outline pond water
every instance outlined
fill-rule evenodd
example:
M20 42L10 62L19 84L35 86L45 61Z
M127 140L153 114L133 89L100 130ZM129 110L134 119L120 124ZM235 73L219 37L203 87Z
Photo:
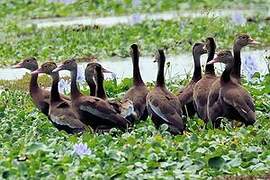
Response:
M260 9L231 9L223 10L225 9L220 9L208 11L209 10L195 11L173 11L157 13L137 14L122 16L99 17L93 16L85 17L87 16L79 17L63 17L57 18L37 19L31 20L26 22L26 24L30 25L35 25L39 28L50 27L64 26L81 25L91 25L112 26L118 24L132 24L137 23L141 21L148 20L164 20L177 19L181 17L188 17L192 18L199 17L219 17L230 16L239 14L248 15L255 14L256 11L261 13L265 12L264 15L269 15L268 8L262 8Z
M193 59L191 53L184 54L173 56L167 56L166 62L170 62L170 66L171 67L167 68L166 78L171 78L177 76L184 77L188 74L192 74L193 68ZM112 71L116 74L117 79L120 80L126 77L132 77L132 65L131 58L123 58L113 57L99 62L106 68ZM267 64L265 60L265 56L270 56L270 50L258 50L254 51L242 51L242 66L244 65L246 60L254 62L258 71L262 74L264 74L268 71L267 68ZM153 62L153 57L140 57L140 67L142 76L145 81L153 81L156 79L157 69L157 64ZM22 69L2 68L0 71L0 79L7 80L12 80L21 79L26 72L29 71ZM224 66L220 64L215 65L217 71L221 73ZM201 59L202 66L204 65L207 57L207 55L203 55ZM60 76L69 76L69 71L61 71ZM85 67L86 67L87 63L80 63L79 66L82 72ZM243 69L244 76L246 73Z

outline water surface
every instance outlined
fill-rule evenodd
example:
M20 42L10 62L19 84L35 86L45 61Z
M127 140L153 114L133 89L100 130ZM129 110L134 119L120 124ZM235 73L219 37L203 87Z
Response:
M184 54L173 56L167 56L166 62L171 64L167 69L166 74L166 78L170 78L178 76L184 78L188 74L192 74L193 68L193 58L191 53L184 53ZM132 65L131 58L123 58L114 57L106 59L99 62L106 68L114 72L119 80L120 80L126 77L132 77ZM258 66L258 69L261 74L265 74L267 71L267 64L265 60L265 56L270 56L270 50L260 50L252 51L246 50L248 51L243 51L242 55L242 66L244 65L244 61L250 56L252 61L253 59ZM154 58L152 57L140 57L140 67L142 78L146 81L153 81L156 79L157 69L157 64L153 62ZM0 79L7 80L12 80L21 79L26 72L29 72L24 69L14 69L7 67L9 68L4 68L0 69ZM217 71L221 73L224 66L220 64L215 65ZM202 65L206 65L205 64L207 56L206 54L201 57L201 61ZM60 76L69 76L69 71L61 71ZM80 63L79 68L83 71L87 64L88 63ZM243 74L246 75L246 73L242 68Z

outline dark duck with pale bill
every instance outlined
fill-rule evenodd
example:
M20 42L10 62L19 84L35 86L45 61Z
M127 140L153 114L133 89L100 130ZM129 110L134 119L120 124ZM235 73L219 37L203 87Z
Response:
M246 125L252 125L256 122L255 107L252 98L248 91L243 88L238 82L234 81L232 77L231 78L231 73L233 69L234 63L234 58L230 51L221 51L216 55L218 56L211 61L207 64L219 63L218 62L226 64L226 67L221 76L219 82L220 86L218 98L213 104L208 103L208 108L207 106L208 114L208 119L212 122L215 127L219 127L221 122L222 117L228 118L230 120L237 120L244 123ZM212 102L211 91L208 97L208 102Z
M173 134L175 135L180 134L182 134L185 129L185 125L182 118L182 114L181 105L176 96L170 92L168 90L165 85L164 72L165 57L164 52L163 50L158 50L155 61L158 63L158 72L157 77L156 84L154 89L148 93L147 98L147 107L149 115L151 118L156 127L157 128L158 128L163 124L167 124L168 126L168 131Z

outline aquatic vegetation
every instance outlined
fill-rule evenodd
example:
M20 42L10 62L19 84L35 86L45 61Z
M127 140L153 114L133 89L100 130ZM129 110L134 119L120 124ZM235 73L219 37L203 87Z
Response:
M252 8L256 5L261 7L265 7L268 2L267 0L253 0L249 1L245 0L234 0L230 1L216 0L212 0L196 1L190 0L186 1L182 0L112 0L108 1L100 0L91 1L85 0L38 0L18 1L0 0L0 17L7 17L32 18L57 17L62 16L72 16L93 15L93 14L106 16L111 15L118 15L136 13L142 12L147 13L174 10L191 10L189 9L197 10L202 8L206 9L223 8Z
M166 131L169 126L163 125L157 130L149 118L145 121L135 124L131 131L123 133L115 129L103 134L94 134L89 131L79 135L69 135L63 131L58 131L44 115L34 106L28 93L30 74L28 73L20 80L8 81L0 79L0 117L1 121L0 130L0 179L69 179L77 176L83 179L191 179L234 178L238 176L242 178L269 178L270 160L270 125L269 121L270 111L270 73L262 74L256 63L256 57L247 56L242 58L247 77L243 77L242 84L252 94L256 107L257 121L254 126L245 127L238 124L229 123L223 118L221 129L214 129L209 123L206 127L203 121L195 117L189 120L187 124L188 132L183 135L172 136ZM141 21L140 14L145 13L190 9L203 11L215 8L251 8L255 5L261 5L266 9L268 0L237 0L227 1L219 0L189 1L179 0L115 0L109 1L97 0L93 1L79 0L28 0L18 1L0 0L0 66L8 66L26 57L36 56L39 62L43 62L49 59L58 62L66 58L83 57L79 61L89 61L94 58L103 58L115 56L125 57L129 56L128 46L136 41L140 46L142 55L151 56L157 48L164 48L169 55L178 54L182 52L191 51L192 44L210 35L216 38L218 49L231 48L236 34L247 32L262 44L260 48L269 47L270 41L269 21L262 20L266 17L254 16L255 21L247 21L243 14L234 14L230 17L224 18L207 17L203 18L182 18L166 21ZM121 15L123 14L133 14L132 25L120 25L109 27L92 26L58 27L39 29L34 26L28 27L23 23L29 18L92 15ZM132 79L126 77L117 83L115 75L110 79L106 79L104 84L108 98L121 99L123 95L132 85ZM189 82L190 74L185 78L170 75L171 71L170 62L166 66L165 73L169 75L166 85L170 91L176 93L179 88ZM59 83L59 91L68 95L70 91L70 82L69 77L63 77ZM78 70L78 79L82 93L89 94L89 87L85 84L83 70ZM49 76L39 76L39 84L43 87L49 87L52 81ZM270 55L266 54L267 65L270 72ZM153 89L154 82L146 82L148 88Z
M270 41L268 23L264 22L258 23L262 25L261 30L258 32L258 24L252 23L248 23L243 26L238 26L230 23L227 18L197 18L193 19L185 18L180 18L179 20L157 21L145 21L132 26L126 25L119 25L111 27L87 26L38 29L34 27L28 28L17 26L15 29L6 27L6 39L0 43L0 58L1 62L0 66L9 65L21 60L26 57L32 56L36 56L39 61L43 62L49 59L58 62L64 59L72 57L82 57L93 56L102 59L106 57L116 56L125 57L129 56L128 46L137 41L142 51L142 55L152 55L155 50L162 47L170 54L178 54L185 51L191 51L193 43L200 41L208 36L214 36L218 43L218 48L231 48L235 35L241 32L248 32L252 37L256 37L256 40L260 42L262 47L269 45ZM180 31L179 25L182 22L186 23Z
M13 90L2 91L0 98L1 136L2 142L0 148L0 174L2 178L68 178L69 174L78 175L83 178L114 178L131 178L135 176L139 178L167 178L171 177L182 178L203 178L228 175L262 176L269 171L270 149L269 118L270 100L269 93L270 75L268 74L259 82L255 82L251 87L248 83L244 83L255 99L257 115L257 121L254 126L246 127L233 127L227 123L220 129L205 128L202 121L197 118L191 120L187 123L190 133L180 136L171 136L166 130L167 126L163 126L157 131L150 120L135 125L132 132L122 133L114 129L109 133L97 135L86 132L80 136L68 135L64 132L60 132L55 129L43 114L34 107L28 94L23 91ZM129 81L124 81L117 89L112 81L106 81L106 89L109 89L111 98L118 95L116 93L125 92L124 86L129 86ZM173 80L168 83L168 88L173 88L171 84L178 84ZM110 89L118 90L118 92L110 91Z

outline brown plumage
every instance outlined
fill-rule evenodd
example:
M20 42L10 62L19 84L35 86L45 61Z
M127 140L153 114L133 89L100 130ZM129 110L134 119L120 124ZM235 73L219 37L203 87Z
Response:
M255 112L255 107L251 95L237 82L233 81L231 77L231 73L233 69L234 63L234 59L230 51L222 51L217 54L217 57L208 63L209 64L220 62L226 64L226 67L221 76L219 82L220 87L218 91L218 99L211 99L213 98L211 90L208 99L208 119L212 121L215 127L219 127L221 121L220 117L225 117L231 120L234 119L242 122L246 125L251 125L255 123L256 119Z
M193 90L194 86L201 78L201 71L200 56L203 54L207 53L207 50L203 47L205 47L203 43L195 43L192 51L194 63L194 70L193 74L192 79L185 88L180 91L178 97L179 100L182 107L183 114L187 116L187 115L193 117L196 112L195 107L194 109L193 94ZM186 110L187 108L187 112Z
M90 88L90 94L94 94L94 96L98 97L106 101L114 108L116 112L120 114L124 117L128 119L130 118L128 117L134 114L133 108L134 110L133 104L130 100L126 99L124 102L120 102L115 100L109 100L105 92L104 86L103 85L104 77L103 73L112 73L112 72L104 68L100 65L101 64L94 62L96 63L89 63L86 68L85 71L85 78ZM96 70L97 66L101 66L102 68L102 72L98 74ZM91 93L94 91L95 91L95 93Z
M40 88L37 81L38 77L38 74L32 74L29 86L29 91L33 102L40 111L47 116L48 116L49 109L49 105L50 91ZM15 68L24 68L30 70L31 72L37 70L38 68L38 64L36 58L32 57L31 57L24 60L16 65L12 66ZM60 96L63 98L67 100L70 100L70 98L61 94Z
M31 73L33 75L41 73L43 73L47 74L51 76L53 80L52 85L50 97L50 101L49 112L48 114L51 121L55 127L59 130L63 130L70 134L81 132L85 130L86 129L86 125L85 125L79 120L79 116L77 112L71 107L71 102L62 98L59 93L58 91L59 73L57 72L52 72L57 66L55 63L51 62L47 62L43 64L42 64L40 68L36 70Z
M122 130L126 130L129 124L129 122L118 114L115 111L108 102L100 98L91 96L85 96L81 94L77 86L77 81L76 83L77 75L77 64L74 59L69 59L71 60L67 60L61 65L54 70L54 72L62 70L69 70L71 73L71 94L72 106L79 114L80 119L83 123L91 126L95 131L99 129L101 127L106 127L106 129L116 127L114 128L119 128ZM97 72L101 72L101 67L97 67Z
M148 93L147 98L147 107L149 115L151 118L156 127L158 128L163 124L167 124L170 132L175 135L178 134L182 134L185 128L185 125L182 119L182 115L181 106L176 96L169 92L165 86L164 72L165 56L163 50L158 50L158 52L156 56L156 60L158 63L158 74L157 76L156 85L154 89Z
M194 106L197 112L198 116L206 122L208 121L207 118L207 101L211 86L217 78L216 74L215 76L214 64L206 64L205 70L205 74L202 77L194 86L193 94ZM214 39L211 37L210 37L206 39L206 46L208 53L207 63L213 59L214 57L216 46Z
M241 69L241 57L240 52L242 48L248 45L257 44L259 43L257 42L250 37L250 36L246 34L238 35L234 42L233 48L234 56L234 61L231 72L232 80L233 81L237 83L240 83L241 73L240 75ZM218 80L215 80L211 87L208 97L207 104L207 113L210 111L215 111L213 110L208 108L210 108L214 107L218 99L220 90L220 78L216 79ZM215 110L218 111L218 109Z
M132 44L130 50L130 54L132 58L133 66L133 86L128 90L124 96L123 101L131 100L133 104L135 113L135 117L128 119L133 122L136 120L146 120L148 116L148 115L146 107L146 97L148 93L149 92L142 79L141 76L139 68L139 50L137 45L136 44Z
M234 63L232 70L231 75L234 79L235 80L239 83L240 83L241 77L241 56L240 52L242 48L248 45L255 45L259 43L253 39L248 35L247 34L243 34L238 36L237 35L237 39L236 37L233 47Z

